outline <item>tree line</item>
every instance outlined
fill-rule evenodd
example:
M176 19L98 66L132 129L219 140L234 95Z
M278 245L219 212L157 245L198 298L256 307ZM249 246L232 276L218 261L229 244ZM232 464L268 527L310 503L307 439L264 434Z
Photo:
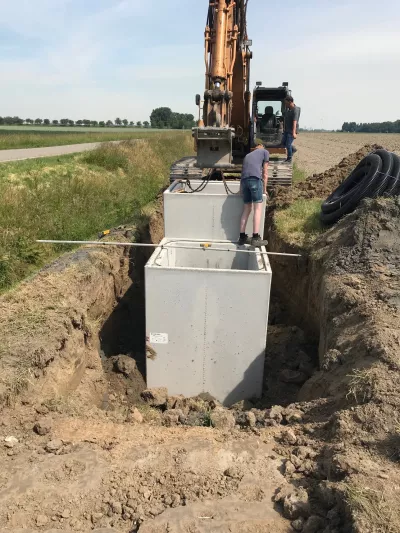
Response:
M190 129L195 125L194 116L191 114L185 114L173 112L170 108L164 107L153 109L150 117L150 121L136 122L118 118L114 120L100 121L84 119L75 121L67 118L57 119L51 120L47 118L43 119L39 118L33 119L29 118L23 119L17 116L11 117L12 116L0 117L0 125L21 125L54 126L74 126L97 127L138 127L162 129Z
M344 122L342 126L342 132L354 132L377 133L400 133L400 119L395 121L391 122L390 121L378 123L364 123L348 122Z
M132 127L142 127L148 128L151 124L147 121L142 122L140 121L136 122L125 119L116 118L115 121L110 120L104 121L100 121L84 119L75 121L70 119L64 118L59 120L55 119L54 120L37 118L33 119L29 118L23 119L17 116L12 117L8 116L9 117L0 117L0 125L29 125L62 126L75 126L98 127L111 127L115 126Z

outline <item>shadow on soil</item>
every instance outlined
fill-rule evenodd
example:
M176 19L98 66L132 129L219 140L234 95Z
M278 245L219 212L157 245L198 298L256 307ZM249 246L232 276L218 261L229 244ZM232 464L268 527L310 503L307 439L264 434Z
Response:
M144 267L151 254L151 250L149 251L133 247L130 256L130 263L129 274L132 284L117 304L115 308L99 332L100 346L100 354L104 370L110 383L110 390L127 395L130 403L136 403L141 401L140 394L146 387L146 356L145 333L145 302ZM126 355L135 360L137 367L133 376L127 378L114 372L115 356Z

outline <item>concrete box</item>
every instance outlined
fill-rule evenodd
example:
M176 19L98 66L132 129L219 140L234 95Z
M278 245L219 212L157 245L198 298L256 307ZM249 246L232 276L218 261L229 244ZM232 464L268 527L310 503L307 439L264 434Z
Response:
M191 194L188 184L175 181L164 193L164 236L170 238L195 239L204 239L235 242L239 240L240 228L240 220L243 209L243 200L241 195L237 194L240 189L240 182L228 182L229 189L235 194L227 194L223 182L209 182L203 190ZM264 194L262 215L260 229L260 235L263 237L266 199ZM247 226L246 231L250 236L253 232L253 214L251 214ZM192 189L196 189L202 182L192 180L191 185Z
M147 387L167 387L170 395L182 394L191 397L206 391L227 406L245 398L261 397L272 271L266 254L238 252L236 247L227 243L213 243L211 249L202 250L199 242L164 239L152 255L145 268L146 322L147 348ZM247 250L255 250L248 245Z

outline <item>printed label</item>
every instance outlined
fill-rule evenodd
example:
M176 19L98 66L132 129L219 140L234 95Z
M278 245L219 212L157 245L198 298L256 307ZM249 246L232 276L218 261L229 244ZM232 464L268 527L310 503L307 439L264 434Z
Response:
M153 344L168 344L168 334L166 333L150 333L150 343Z

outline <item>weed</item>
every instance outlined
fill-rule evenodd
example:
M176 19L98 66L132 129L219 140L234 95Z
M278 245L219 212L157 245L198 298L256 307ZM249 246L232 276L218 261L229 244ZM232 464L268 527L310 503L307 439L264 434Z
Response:
M354 399L356 403L366 403L372 399L376 383L376 377L374 369L355 369L352 374L347 375L350 379L349 384L349 389L346 396L347 399L352 398Z

